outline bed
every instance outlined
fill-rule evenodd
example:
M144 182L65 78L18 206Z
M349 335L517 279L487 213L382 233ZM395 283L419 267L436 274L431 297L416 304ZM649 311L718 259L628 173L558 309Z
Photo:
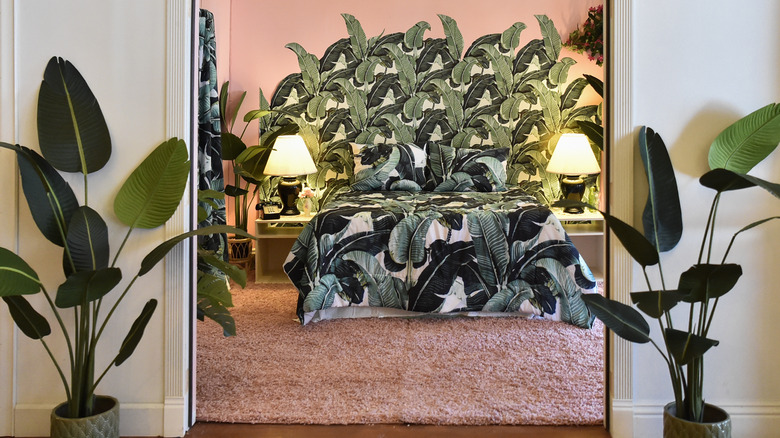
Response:
M453 148L430 143L424 148L408 145L354 145L355 175L351 190L338 195L324 206L303 229L284 264L284 270L299 291L297 314L303 324L324 319L354 317L443 315L518 315L564 321L588 329L594 320L581 299L581 294L594 292L595 282L591 272L554 214L519 187L505 185L505 150Z

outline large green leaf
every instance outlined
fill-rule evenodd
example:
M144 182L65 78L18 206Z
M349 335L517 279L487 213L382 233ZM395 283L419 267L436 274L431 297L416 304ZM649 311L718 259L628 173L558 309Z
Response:
M224 261L221 257L217 257L212 253L199 249L198 254L199 260L218 269L242 287L242 288L246 286L247 274L245 270L237 266Z
M710 147L708 158L710 169L721 168L728 169L738 173L746 173L770 154L780 144L780 103L774 103L763 107L745 116L728 127L717 136Z
M463 51L464 45L464 41L461 33L455 20L443 14L437 14L441 21L444 29L448 50L453 59L459 60Z
M382 263L368 252L362 251L352 251L344 254L342 260L351 262L360 269L363 275L361 280L366 286L366 290L368 294L369 305L377 307L402 308L404 299L397 291L392 276L388 275Z
M545 15L535 15L540 27L542 33L544 44L544 48L549 58L553 61L557 61L562 47L562 41L560 36L552 21Z
M125 360L131 356L143 336L144 331L156 308L158 300L152 299L146 303L139 316L133 323L129 332L122 343L118 354L114 360L114 364L117 366L121 365Z
M676 292L678 291L662 291L633 292L630 294L632 301L639 309L652 318L660 318L663 314L676 306L686 295Z
M699 336L692 333L674 329L667 328L665 331L667 348L669 352L674 358L678 365L684 365L688 364L695 359L703 356L710 348L719 344L719 341Z
M594 89L598 95L602 97L604 96L603 85L603 81L595 76L584 74L584 76L587 81Z
M229 132L223 132L221 135L222 157L223 160L231 161L236 159L246 148L246 146L242 140L237 136Z
M506 237L508 225L507 215L500 215L490 211L478 211L467 214L468 231L472 236L475 252L481 276L486 280L490 295L497 293L505 279L509 266L509 245Z
M296 53L301 71L304 86L307 92L311 95L316 94L320 87L320 83L321 79L319 69L319 61L316 56L307 52L303 47L296 43L288 43L285 47Z
M404 44L407 48L412 49L420 49L423 47L424 39L424 34L426 30L430 30L431 28L430 24L424 21L420 21L413 26L405 33L404 38Z
M650 332L649 325L639 312L632 307L616 301L607 299L599 294L582 294L582 298L589 310L617 335L631 342L640 343L646 343L650 341Z
M639 149L648 181L649 191L642 219L645 237L661 252L668 251L675 247L681 238L683 229L681 208L675 176L673 167L665 145L659 134L644 125L640 130L639 139Z
M207 317L215 321L222 327L224 336L234 336L237 334L235 321L227 307L217 302L212 301L207 296L199 299L197 304L198 316L199 320L203 320L203 317Z
M683 301L690 302L705 302L711 299L717 298L732 290L735 285L742 274L742 270L740 266L736 264L697 264L681 274L679 282L678 289L681 293L686 294Z
M224 225L212 225L187 232L169 239L154 248L142 261L138 276L141 276L149 272L159 261L163 259L168 252L180 242L190 237L198 235L206 235L227 233L249 238L256 238L245 231L232 226Z
M23 191L35 223L43 235L50 241L56 245L63 246L68 221L75 210L79 207L79 203L69 185L55 169L38 153L23 146L0 143L0 147L16 150Z
M38 111L37 115L38 137L42 155L56 168L62 171L89 173L99 170L108 162L111 154L111 140L105 120L97 100L84 79L78 71L70 62L60 58L52 57L46 67L38 98Z
M605 222L608 228L613 232L635 261L643 267L651 266L659 263L659 253L650 241L640 232L628 224L617 218L605 212L599 210L604 217ZM566 200L558 200L551 205L554 207L586 207L594 210L598 210L594 206L581 202Z
M520 22L516 22L509 28L502 33L501 36L500 44L503 49L513 53L519 44L520 35L526 27L525 23Z
M366 35L359 21L352 15L343 12L341 15L345 21L350 39L352 50L358 60L364 60L368 53L368 43Z
M700 177L699 181L703 186L714 189L719 192L738 190L751 187L758 186L764 189L774 196L780 198L780 184L770 182L751 175L736 173L726 169L718 168L709 171Z
M604 151L604 143L603 136L604 130L602 126L590 121L584 120L579 120L577 124L581 131L588 137L591 142L597 146L600 150Z
M436 215L421 213L414 213L400 220L392 230L389 237L388 244L389 253L393 260L398 263L419 263L423 261L426 255L426 235L431 225L432 221L436 219Z
M117 268L106 268L97 270L77 272L69 276L66 280L58 289L55 301L56 306L60 308L67 308L80 305L100 299L113 289L122 279L121 269Z
M8 249L0 247L0 296L4 297L9 296L38 293L41 288L41 284L36 272L20 257Z
M263 171L266 165L272 149L272 147L255 145L247 148L236 158L237 169L236 170L242 177L249 178L256 180L261 180L264 176Z
M50 334L51 330L50 326L45 318L33 308L23 296L3 296L2 298L8 306L12 318L16 324L24 334L32 339L39 339Z
M109 249L108 228L98 212L87 206L81 206L71 217L67 237L68 246L76 271L92 271L107 267L109 262Z
M189 164L187 148L183 140L172 138L157 147L133 172L125 182L116 196L114 203L114 210L118 218L126 225L136 228L155 228L164 224L173 215L181 200L189 174Z

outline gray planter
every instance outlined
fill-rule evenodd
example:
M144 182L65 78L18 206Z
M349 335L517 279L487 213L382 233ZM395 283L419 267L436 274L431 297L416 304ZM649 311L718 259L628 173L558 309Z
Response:
M704 422L698 423L676 417L676 407L674 401L665 406L663 417L663 438L731 438L731 420L729 414L722 409L714 405L706 404L705 405L703 418Z
M96 396L95 407L96 414L89 417L79 418L68 418L61 416L67 413L67 403L63 403L57 406L51 413L51 423L50 436L53 438L119 438L119 403L116 398L108 396Z

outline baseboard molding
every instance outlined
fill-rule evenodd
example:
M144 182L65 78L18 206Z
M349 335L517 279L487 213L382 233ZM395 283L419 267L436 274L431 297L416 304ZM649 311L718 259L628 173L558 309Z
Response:
M780 404L735 403L717 402L718 406L728 412L732 420L732 428L733 436L744 438L761 438L775 435L780 428ZM666 403L653 403L651 404L637 404L633 406L634 430L633 438L655 438L662 435L663 408Z
M124 403L120 402L120 436L143 436L154 437L161 436L163 432L163 423L164 405L160 403ZM49 404L17 404L14 410L14 422L15 430L13 436L18 437L34 437L49 436L50 416L53 406Z

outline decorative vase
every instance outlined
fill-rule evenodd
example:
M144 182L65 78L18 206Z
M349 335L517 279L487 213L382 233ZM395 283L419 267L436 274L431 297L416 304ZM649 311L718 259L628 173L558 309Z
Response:
M703 418L703 422L694 422L676 417L676 406L673 401L665 406L663 417L663 438L731 438L731 420L729 414L721 408L709 404L705 404Z
M95 405L95 414L89 417L75 418L67 418L63 416L67 413L67 402L62 403L52 410L51 417L50 437L55 438L119 438L119 403L116 398L108 396L96 396Z
M308 216L311 215L311 199L309 198L304 198L303 202L304 216Z

